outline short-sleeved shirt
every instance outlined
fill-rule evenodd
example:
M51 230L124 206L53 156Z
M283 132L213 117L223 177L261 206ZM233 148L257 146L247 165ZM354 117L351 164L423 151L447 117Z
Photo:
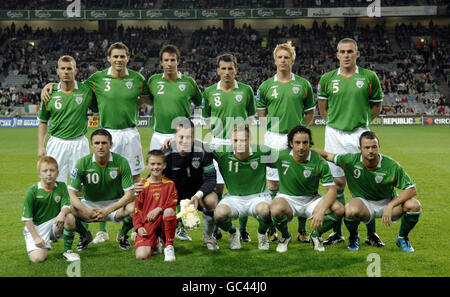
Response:
M291 80L285 83L279 82L277 75L263 82L259 88L257 94L257 110L267 109L267 130L270 131L283 134L288 133L294 126L301 125L305 126L305 121L304 112L315 109L314 96L313 91L310 83L306 79L291 73Z
M211 132L214 137L225 139L229 139L229 138L234 126L238 124L248 124L248 117L256 114L256 104L253 89L248 85L235 81L234 84L234 89L230 91L225 91L220 88L220 81L204 90L203 97L205 105L202 111L202 116L206 118L211 118Z
M397 195L395 188L403 190L414 187L416 187L408 175L403 169L398 162L387 156L379 154L380 159L376 168L366 168L362 161L361 153L352 154L336 154L332 162L343 168L349 189L353 197L360 197L368 200L375 201L386 199L394 199Z
M121 198L126 191L133 189L133 178L129 164L127 160L118 154L111 152L109 161L106 165L101 165L96 162L94 154L90 154L80 159L76 164L70 175L69 189L78 191L82 186L83 195L86 200L94 202L113 200Z
M319 99L324 100L328 100L327 125L339 130L352 132L361 127L365 128L368 127L371 120L371 112L370 103L382 102L383 96L381 85L377 75L372 71L357 66L356 73L349 77L343 76L340 72L340 68L324 74L320 80L317 93Z
M90 76L85 82L93 91L95 94L99 112L99 127L110 129L124 129L137 126L138 114L138 96L149 94L145 78L138 72L128 69L125 76L120 78L112 76L112 67L99 71Z
M23 221L33 220L34 225L39 225L48 221L56 217L60 212L63 207L70 207L70 200L67 189L66 184L62 182L57 181L54 188L48 193L42 186L40 182L30 187L26 192L22 216Z
M262 146L258 146L255 152L251 152L249 157L247 159L241 160L236 156L231 146L222 146L212 152L218 164L220 172L222 175L228 191L230 195L237 196L244 196L261 193L265 190L266 180L266 168L267 164L265 160L270 156L271 152L270 148Z
M93 92L89 87L82 83L75 81L73 92L67 93L61 90L61 83L55 85L49 101L42 101L38 115L38 119L42 122L49 123L49 133L53 136L64 139L72 139L77 138L86 134L88 126L88 109L92 106L93 96Z
M173 125L172 121L180 117L189 118L191 111L190 106L191 100L195 106L201 106L202 102L202 94L197 84L193 78L178 73L177 79L173 80L169 80L164 77L164 73L152 75L149 79L147 85L153 99L153 117L152 115L151 125L154 131L165 134L170 134L175 133L176 124Z
M311 150L306 161L302 162L296 161L293 156L293 151L289 149L279 151L278 160L269 166L273 168L277 168L280 181L279 192L291 196L300 196L313 197L318 194L319 181L324 186L331 186L335 185L334 180L327 162L317 153Z

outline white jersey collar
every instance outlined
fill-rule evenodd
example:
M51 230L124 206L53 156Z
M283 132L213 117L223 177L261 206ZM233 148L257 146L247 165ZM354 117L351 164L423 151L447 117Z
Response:
M341 75L341 69L339 66L337 75ZM358 73L359 73L359 68L357 65L356 68L355 74Z
M74 81L74 90L77 90L78 89L78 85L77 81ZM57 91L61 91L61 82L59 82L57 86Z
M113 76L112 75L112 67L109 67L108 70L107 75ZM129 74L127 67L125 70L125 76L128 76Z
M180 71L178 71L177 74L177 79L181 79L182 75ZM166 78L164 71L163 73L163 78L168 80L170 79Z
M111 152L110 151L110 156L108 162L112 162L113 161L113 157ZM93 152L92 157L92 162L96 162L95 158L95 154Z
M221 80L220 80L217 85L217 89L220 90L224 90L220 87L221 85ZM236 89L238 88L238 84L236 80L234 80L234 88Z
M295 80L295 76L294 73L291 73L291 80ZM276 73L274 76L274 81L278 81L278 77Z

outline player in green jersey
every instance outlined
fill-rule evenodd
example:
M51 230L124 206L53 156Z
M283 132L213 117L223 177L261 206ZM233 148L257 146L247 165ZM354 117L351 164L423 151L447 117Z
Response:
M414 252L408 237L409 233L417 223L422 209L420 202L416 198L416 186L398 162L387 156L379 153L379 140L376 134L370 130L361 134L359 141L359 147L360 153L335 154L320 150L316 151L327 160L343 168L348 185L353 198L345 205L345 224L350 233L348 248L354 250L359 250L359 241L358 226L361 220L367 224L380 216L384 225L388 226L401 217L401 224L399 233L397 237L396 243L404 252ZM400 193L395 192L395 188L402 189Z
M202 112L202 117L210 119L210 128L212 136L211 143L211 148L213 149L219 146L231 144L230 136L234 126L240 124L249 124L250 117L253 118L256 113L256 105L253 90L250 86L236 81L236 77L238 70L237 58L231 54L223 54L217 57L217 73L220 77L220 81L205 89L203 93L204 105ZM214 159L214 165L216 169L217 179L217 183L215 191L221 199L224 188L224 180L219 171L217 162ZM246 229L248 217L244 216L240 218L240 228L241 240L245 242L252 241ZM215 236L220 238L221 235L217 229Z
M180 62L180 51L175 45L164 45L160 51L160 64L163 69L163 73L153 75L149 79L147 83L151 98L147 103L153 104L153 114L151 122L152 129L154 130L150 145L150 150L155 149L160 149L166 140L173 138L179 119L189 118L191 113L191 101L197 107L201 106L202 100L201 92L195 80L188 76L183 75L178 70L178 66Z
M107 220L119 223L124 219L130 219L134 209L134 194L133 179L128 161L123 157L118 154L111 152L112 142L112 136L106 129L98 129L91 134L91 142L94 153L86 156L78 161L70 176L70 183L68 187L73 212L77 218L77 222L82 221L88 223L95 222L99 222ZM81 236L77 249L81 250L85 249L92 240L92 236L90 232L80 224L77 224L78 230ZM128 236L122 233L118 235L119 247L123 249L129 249L130 245L128 241ZM83 198L81 201L76 194L80 189L82 184Z
M340 67L333 71L326 73L321 77L318 88L318 103L321 116L325 119L327 124L325 132L325 150L332 153L358 153L358 138L363 132L368 130L369 122L380 113L383 95L379 79L374 72L357 66L357 60L360 55L357 44L353 39L345 38L340 41L337 46L337 56ZM346 182L343 170L333 163L329 163L333 176L338 187L338 200L345 205L344 193ZM375 223L371 222L367 227L367 244L380 247L385 246L375 232ZM324 243L326 245L345 241L342 232L342 223L340 219L334 227L334 231Z
M307 128L313 119L315 106L313 92L312 88L309 82L305 79L292 73L292 68L296 57L295 48L289 43L280 44L276 47L273 54L275 63L277 70L276 75L262 83L257 92L257 105L258 115L261 125L267 124L267 131L264 137L264 144L269 147L275 149L283 149L287 148L287 134L291 129L297 125L305 125ZM267 168L267 174L268 188L273 198L274 198L279 187L278 176L278 170L271 168ZM299 217L298 235L297 239L301 242L308 242L308 235L306 231L306 222L303 217Z
M82 83L77 82L75 78L77 71L75 60L70 56L62 56L58 61L57 72L60 82L54 89L52 93L49 101L42 101L38 116L39 121L38 132L38 156L41 157L48 155L56 159L58 163L59 173L57 180L67 183L67 177L78 159L89 154L89 144L85 135L87 131L88 123L88 119L87 115L89 108L93 108L92 104L93 94L89 88ZM51 136L47 144L47 149L44 145L46 138L48 131Z
M80 259L78 254L72 252L72 245L75 233L75 218L71 213L69 196L65 183L57 181L58 171L58 165L56 160L49 156L42 156L38 162L37 166L40 182L27 189L22 216L22 220L26 224L23 232L29 257L32 262L42 262L46 260L51 241L56 241L62 237L64 238L64 248L63 257L69 261L79 261Z
M240 236L240 231L233 226L232 220L237 219L243 216L253 216L259 221L258 234L258 248L262 250L269 250L269 242L266 232L271 222L269 207L271 200L270 195L264 192L265 188L266 162L268 162L270 157L270 151L264 152L259 147L254 151L251 150L250 141L250 134L248 126L239 125L232 131L232 146L231 150L225 147L221 147L213 151L214 156L218 163L219 169L224 179L228 192L217 206L214 212L214 217L218 226L225 231L230 232L230 249L241 249ZM251 183L242 183L247 180L251 180Z
M289 149L280 151L277 161L270 166L277 168L279 174L280 186L279 191L269 208L277 229L281 232L282 236L277 247L277 252L286 252L292 236L288 230L288 222L292 220L294 216L301 216L305 218L311 219L311 230L310 239L315 250L320 251L324 251L322 240L320 236L325 232L330 229L336 220L344 215L344 206L336 200L336 187L327 162L321 158L319 154L310 149L312 144L311 131L306 127L299 125L290 130L287 137L288 141ZM326 190L326 194L322 196L318 193L319 181Z

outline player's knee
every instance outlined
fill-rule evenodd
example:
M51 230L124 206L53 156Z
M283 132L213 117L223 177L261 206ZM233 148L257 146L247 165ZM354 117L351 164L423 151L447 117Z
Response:
M404 205L405 211L406 212L420 212L422 209L421 203L416 199L414 198L410 198L412 199L407 200Z
M76 227L76 220L75 216L71 213L68 213L65 218L64 227L70 229L72 229Z
M148 253L144 251L136 251L136 259L139 260L144 260L148 258L149 253Z
M216 193L214 192L212 192L206 196L203 200L204 208L206 208L208 210L214 210L216 207L218 203L218 197Z
M358 217L359 213L359 211L356 207L349 205L348 204L345 208L345 217L349 219L352 219Z
M255 210L257 214L258 215L264 218L270 216L270 208L269 204L265 203L260 203L256 206L256 210Z
M226 210L222 207L219 207L214 210L214 219L217 221L222 221L226 220L229 216Z
M30 261L33 263L40 263L45 261L47 257L47 253L42 251L36 251L29 254Z
M276 218L279 218L285 215L285 211L284 206L280 203L276 203L278 202L274 200L270 206L269 209L271 215Z
M345 209L341 202L335 201L332 206L331 209L332 209L332 213L337 217L343 217L345 214Z

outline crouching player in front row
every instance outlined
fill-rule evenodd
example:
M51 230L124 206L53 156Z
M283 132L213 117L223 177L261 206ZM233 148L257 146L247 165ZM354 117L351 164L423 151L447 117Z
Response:
M258 248L261 250L269 250L269 243L266 231L267 231L271 223L269 208L271 201L270 195L264 192L265 186L266 164L270 158L270 150L263 151L258 147L255 151L251 152L250 141L250 134L248 126L238 125L234 129L231 135L231 139L232 149L224 146L212 152L216 158L220 172L224 179L228 192L220 202L214 212L214 216L216 223L221 229L230 233L230 249L241 249L240 238L240 231L232 224L232 220L248 216L254 216L259 223L258 232Z
M67 188L64 182L56 182L59 173L57 161L53 158L48 156L43 156L38 162L37 166L40 182L34 185L27 190L23 210L22 219L25 223L24 234L27 249L29 257L32 262L42 262L46 260L48 254L48 250L51 249L50 241L55 241L63 236L64 242L64 248L63 257L68 261L75 261L80 260L79 255L71 251L75 233L75 218L70 212L70 201Z
M280 151L277 162L268 166L276 167L279 173L280 185L279 192L271 203L270 210L272 217L277 229L281 232L282 236L279 241L276 251L281 253L287 251L288 245L292 238L291 234L288 230L288 223L296 216L307 218L311 220L311 230L310 239L315 250L320 251L324 251L323 243L320 236L325 232L329 230L338 219L344 215L344 207L340 202L336 200L337 192L337 188L335 184L329 167L326 161L321 158L318 153L311 151L312 139L310 130L303 126L297 126L290 130L287 136L289 149ZM327 193L322 197L318 192L319 180Z
M142 180L135 188L138 195L135 204L135 209L133 217L133 222L134 228L137 233L134 243L136 248L135 254L137 259L143 259L150 258L153 252L157 249L158 241L158 237L162 238L165 243L164 256L165 254L165 261L175 261L176 258L173 243L177 226L176 209L178 196L174 181L162 176L163 171L167 165L165 159L164 153L159 150L153 150L148 153L146 158L147 166L150 174L148 178Z
M415 252L408 238L409 233L417 223L422 209L420 202L413 198L416 194L416 189L415 185L399 163L387 156L379 153L379 139L373 131L366 131L359 137L359 147L360 153L352 154L334 154L319 150L315 150L327 160L343 168L348 185L353 197L345 206L345 224L350 233L348 249L353 250L359 250L359 240L358 226L361 220L367 224L377 217L381 217L383 225L390 226L392 222L401 217L401 224L396 243L404 252ZM398 188L402 190L398 195L394 188Z

